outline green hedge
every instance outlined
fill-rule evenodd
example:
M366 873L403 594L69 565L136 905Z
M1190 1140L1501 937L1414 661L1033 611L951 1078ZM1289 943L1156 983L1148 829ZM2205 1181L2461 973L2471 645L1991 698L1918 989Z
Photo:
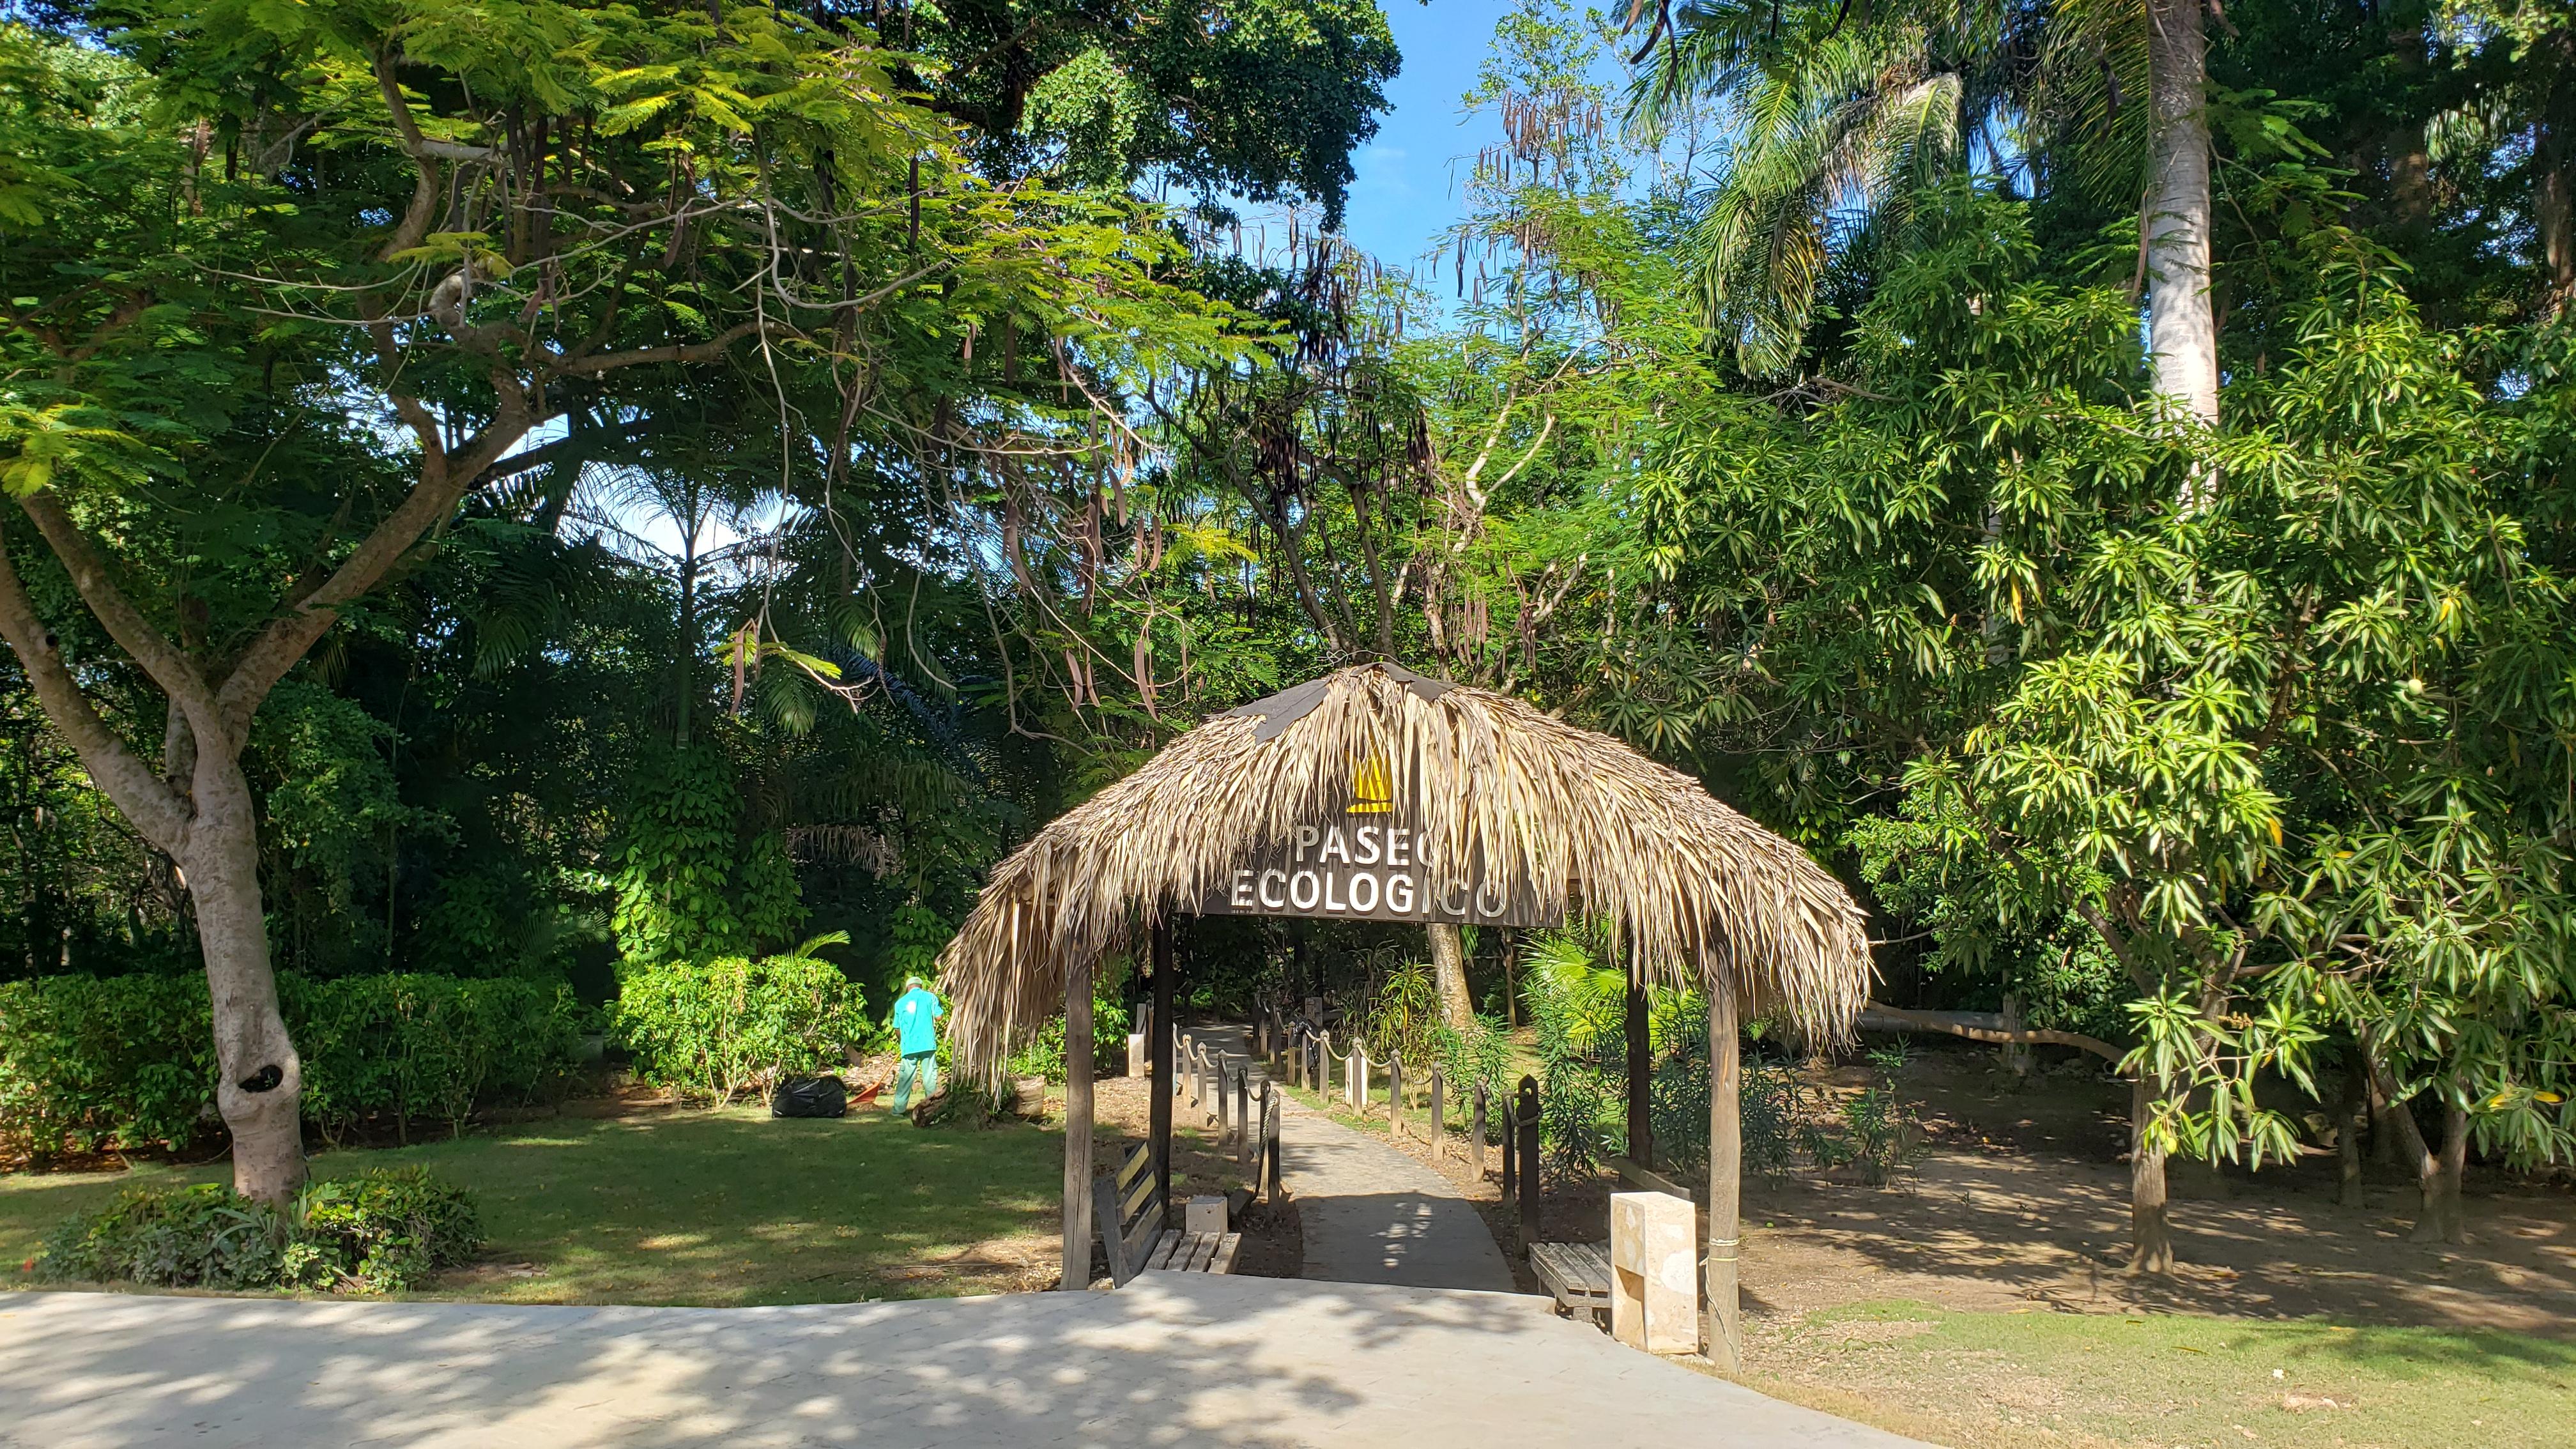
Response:
M327 1136L335 1139L369 1118L396 1123L434 1119L456 1130L477 1107L530 1100L573 1071L578 1041L576 1007L567 988L523 981L401 974L309 981L287 973L279 978L281 1008L303 1065L305 1114ZM215 1067L207 987L201 976L60 976L0 984L0 1146L25 1154L186 1144L209 1118L214 1104Z
M755 960L739 957L633 966L623 976L611 1027L644 1079L699 1099L726 1102L772 1078L829 1070L842 1064L844 1046L865 1047L878 1034L863 1012L863 993L832 964L803 953Z

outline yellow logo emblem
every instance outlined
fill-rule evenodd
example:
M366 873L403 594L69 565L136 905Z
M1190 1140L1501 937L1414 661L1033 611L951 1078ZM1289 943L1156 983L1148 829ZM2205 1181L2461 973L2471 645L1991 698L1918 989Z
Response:
M1360 761L1353 775L1353 802L1346 809L1345 814L1370 814L1391 813L1393 808L1391 783L1386 760L1380 755L1373 754Z

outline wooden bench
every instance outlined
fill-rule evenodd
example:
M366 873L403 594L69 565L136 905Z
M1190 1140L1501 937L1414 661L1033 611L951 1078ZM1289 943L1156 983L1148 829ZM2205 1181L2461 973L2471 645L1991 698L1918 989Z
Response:
M1167 1207L1152 1170L1151 1146L1140 1142L1128 1148L1115 1172L1094 1179L1094 1216L1109 1262L1113 1286L1122 1287L1143 1271L1192 1271L1232 1273L1242 1236L1235 1232L1187 1234L1166 1227Z
M1611 1268L1605 1245L1582 1243L1541 1243L1530 1246L1529 1262L1540 1281L1566 1310L1607 1313L1611 1306Z

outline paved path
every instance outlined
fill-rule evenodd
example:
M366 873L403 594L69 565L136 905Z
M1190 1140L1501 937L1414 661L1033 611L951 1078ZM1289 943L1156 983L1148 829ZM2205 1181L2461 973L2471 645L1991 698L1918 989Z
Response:
M1515 1282L1486 1221L1446 1177L1372 1134L1338 1122L1290 1098L1281 1118L1283 1182L1295 1201L1303 1226L1305 1279L1513 1293Z
M309 1445L786 1449L1089 1445L1402 1445L1406 1449L1582 1444L1901 1449L1911 1442L1781 1402L1622 1347L1531 1297L1199 1275L1150 1274L1119 1293L1039 1293L960 1300L739 1309L511 1306L0 1292L0 1445L12 1449L98 1449L184 1440L216 1449L295 1449Z
M1484 1219L1449 1179L1373 1134L1347 1126L1288 1097L1281 1123L1283 1184L1296 1202L1303 1226L1305 1279L1512 1293L1515 1281ZM1240 1027L1196 1027L1190 1034L1237 1061L1249 1060L1256 1085L1263 1065L1247 1055L1248 1030Z

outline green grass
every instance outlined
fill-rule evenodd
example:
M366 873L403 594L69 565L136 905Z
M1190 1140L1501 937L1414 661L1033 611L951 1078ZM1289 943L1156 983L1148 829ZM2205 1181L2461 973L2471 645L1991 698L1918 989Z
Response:
M313 1172L325 1178L369 1168L419 1164L472 1190L490 1243L481 1265L443 1281L423 1296L501 1301L724 1305L941 1295L1029 1286L1018 1250L1051 1245L1057 1222L1062 1137L1029 1125L921 1130L872 1108L842 1120L773 1120L758 1108L600 1119L570 1117L409 1148L336 1151L314 1157ZM146 1165L122 1174L0 1175L0 1282L23 1281L17 1268L57 1222L130 1186L225 1179L222 1164L196 1169ZM1017 1238L1009 1249L968 1254L976 1245Z
M1811 1315L1783 1339L1753 1344L1751 1382L1769 1392L1961 1447L2107 1443L2158 1446L2380 1446L2384 1449L2559 1449L2576 1428L2576 1343L2504 1333L2183 1316L1945 1312L1917 1302L1861 1304Z

